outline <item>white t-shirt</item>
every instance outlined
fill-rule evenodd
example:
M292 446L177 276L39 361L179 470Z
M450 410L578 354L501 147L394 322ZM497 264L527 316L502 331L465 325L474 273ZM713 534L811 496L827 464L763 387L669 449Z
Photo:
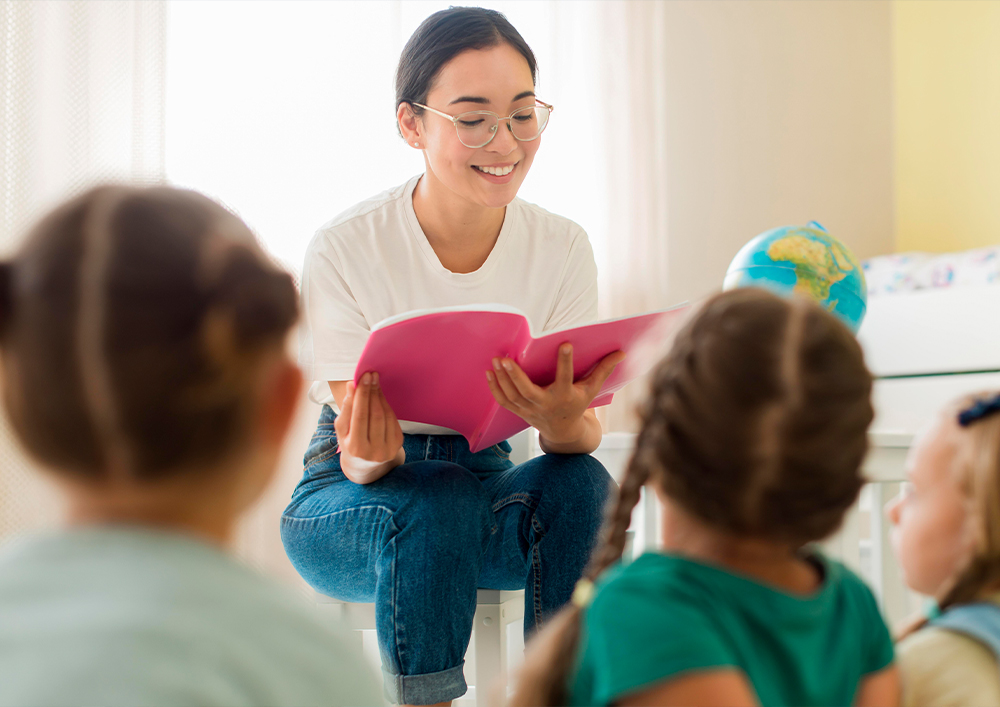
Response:
M0 707L99 705L110 707L191 707L381 705L381 690L376 673L333 626L322 624L314 606L246 567L220 549L179 534L138 527L110 526L51 532L11 542L0 551Z
M316 382L309 393L314 402L335 405L327 382L351 380L371 328L386 318L417 309L476 304L504 304L524 311L535 333L592 322L597 318L597 267L585 230L573 222L517 198L508 205L498 239L486 262L473 273L452 273L442 265L417 221L411 198L420 175L400 186L358 204L320 228L307 249L302 280L303 318L300 328L300 363L306 378ZM445 428L400 421L404 433L455 434Z

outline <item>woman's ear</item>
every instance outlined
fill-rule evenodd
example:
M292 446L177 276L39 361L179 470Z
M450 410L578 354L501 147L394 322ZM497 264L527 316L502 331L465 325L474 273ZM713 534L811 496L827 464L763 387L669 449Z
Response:
M419 119L413 112L412 108L409 103L401 102L398 107L397 112L397 120L400 132L403 137L410 146L421 149L422 138L421 131L422 126Z

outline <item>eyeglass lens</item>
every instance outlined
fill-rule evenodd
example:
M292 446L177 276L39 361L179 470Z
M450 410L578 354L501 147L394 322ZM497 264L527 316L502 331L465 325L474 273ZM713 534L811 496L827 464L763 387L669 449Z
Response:
M490 142L498 129L499 120L495 115L481 112L471 112L457 115L455 123L460 141L469 148L481 147ZM530 141L536 139L544 129L548 121L550 112L546 106L535 105L514 112L509 119L510 128L515 138L521 141Z

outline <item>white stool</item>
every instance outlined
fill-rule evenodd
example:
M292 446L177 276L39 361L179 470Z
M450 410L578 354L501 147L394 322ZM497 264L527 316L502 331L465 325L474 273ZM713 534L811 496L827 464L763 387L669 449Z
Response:
M475 652L473 687L461 702L470 701L478 707L485 707L491 690L502 679L498 694L505 696L508 666L507 653L507 625L524 620L524 590L510 591L479 589L473 625L473 636ZM317 605L336 611L341 624L351 630L359 653L362 649L362 630L375 630L375 604L343 602L316 592Z

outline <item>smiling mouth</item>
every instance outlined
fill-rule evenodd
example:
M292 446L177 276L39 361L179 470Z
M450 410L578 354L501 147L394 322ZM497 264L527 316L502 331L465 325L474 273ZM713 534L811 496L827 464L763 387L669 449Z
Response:
M494 167L473 165L473 168L484 173L496 176L505 176L511 173L517 165L517 163L503 167Z

